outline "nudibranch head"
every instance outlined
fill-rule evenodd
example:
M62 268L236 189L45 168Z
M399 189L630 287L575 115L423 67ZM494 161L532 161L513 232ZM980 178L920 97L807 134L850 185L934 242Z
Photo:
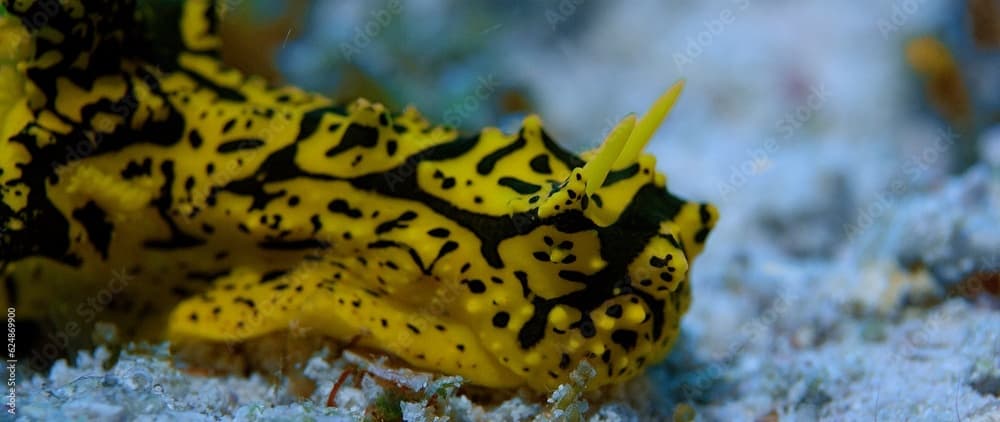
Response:
M547 366L549 377L534 377L537 389L551 388L564 381L579 361L587 361L599 371L591 386L620 382L642 372L643 368L664 358L678 335L680 318L690 303L689 266L701 250L719 215L713 205L685 201L667 192L665 176L655 170L655 157L641 152L678 98L684 84L680 81L663 94L641 119L629 114L610 132L602 146L583 165L571 169L563 180L555 181L541 191L512 200L521 235L500 243L499 256L516 267L515 275L529 304L515 310L499 312L503 330L513 326L513 339L493 349L504 353L510 347L521 353L499 357L517 374L523 369Z

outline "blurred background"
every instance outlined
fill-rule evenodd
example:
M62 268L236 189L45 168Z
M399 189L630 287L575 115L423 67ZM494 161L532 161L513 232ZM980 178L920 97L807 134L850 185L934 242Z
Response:
M723 217L694 269L694 306L685 319L684 337L670 360L637 386L637 397L657 396L654 406L676 414L689 406L709 419L832 418L935 419L1000 414L1000 318L996 315L1000 259L1000 0L881 0L877 1L697 0L610 2L555 0L532 2L433 0L357 2L353 1L225 1L226 60L239 68L347 101L362 95L398 108L414 104L433 121L472 131L490 124L512 132L527 113L540 113L551 136L577 152L596 147L613 125L629 112L643 112L660 92L681 77L687 80L686 92L650 147L674 191L687 198L713 201Z

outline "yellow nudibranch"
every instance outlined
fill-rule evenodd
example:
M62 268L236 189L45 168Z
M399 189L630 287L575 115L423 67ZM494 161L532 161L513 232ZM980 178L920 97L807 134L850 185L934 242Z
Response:
M150 20L162 26L164 17L149 18L133 1L2 1L8 13L0 22L0 161L0 268L6 281L5 302L18 307L20 318L42 318L58 312L81 316L74 305L108 287L113 274L126 275L98 317L116 321L130 338L196 342L242 341L296 327L390 353L417 367L458 375L477 385L553 390L584 360L598 369L589 389L627 380L663 358L678 335L679 322L690 301L689 267L718 217L714 206L682 200L667 192L665 176L655 170L655 157L641 152L680 94L681 83L670 88L640 120L630 115L612 131L600 149L581 158L559 147L542 129L540 118L528 116L515 134L490 127L469 136L428 122L412 108L398 114L362 99L343 107L293 87L276 88L221 64L217 18L211 1L187 1L176 15L177 30L151 40Z

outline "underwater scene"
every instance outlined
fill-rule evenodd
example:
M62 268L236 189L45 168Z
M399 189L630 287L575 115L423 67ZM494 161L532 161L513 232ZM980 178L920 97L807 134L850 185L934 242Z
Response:
M638 0L629 2L453 0L1 0L0 7L0 296L7 313L2 420L197 421L1000 421L1000 0Z

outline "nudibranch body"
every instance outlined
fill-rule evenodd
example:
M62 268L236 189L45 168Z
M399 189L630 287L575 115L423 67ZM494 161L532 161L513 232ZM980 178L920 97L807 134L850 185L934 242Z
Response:
M681 84L669 89L642 118L628 117L615 128L600 149L581 158L561 148L543 131L540 118L529 116L515 134L488 127L471 136L428 123L413 108L397 114L361 99L345 107L293 87L273 88L220 63L217 16L211 1L186 1L173 40L156 40L170 49L148 49L148 22L130 1L61 2L3 1L10 15L0 23L0 36L26 41L0 51L0 83L16 93L0 105L3 123L0 135L0 257L8 284L6 300L36 319L107 287L113 273L127 275L99 317L118 321L130 336L185 342L240 341L295 327L389 352L414 366L462 376L476 384L493 387L528 387L544 392L568 381L570 372L583 360L598 369L590 388L627 380L663 358L678 335L679 322L690 301L689 267L718 217L712 205L684 201L670 194L653 156L640 153L679 95Z

